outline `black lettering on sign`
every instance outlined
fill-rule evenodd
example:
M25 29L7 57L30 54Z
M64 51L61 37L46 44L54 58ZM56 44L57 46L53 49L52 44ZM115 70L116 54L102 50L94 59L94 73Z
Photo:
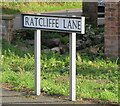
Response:
M66 28L65 21L64 19L63 22L63 28Z
M46 18L46 24L48 28L48 18Z
M38 18L34 18L35 20L36 25L35 23L36 27L37 26L37 22Z
M69 20L67 28L73 29L72 28L71 21Z
M29 18L27 17L25 17L25 25L29 25Z
M39 18L39 22L38 20L39 24L39 26L42 26L43 22L43 18ZM41 21L42 21L42 22L41 23Z
M70 21L63 20L63 28L68 29L81 29L81 21L75 20L68 20Z
M73 29L77 28L77 24L76 26L77 21L76 20L76 24L74 20L72 20L72 28L73 26L72 30Z
M51 24L52 24L51 19L49 19L49 28Z
M30 22L31 23L29 24L34 26L34 23L33 18L31 18Z
M45 18L43 18L43 25L42 26L46 27L45 20Z
M53 29L58 30L56 29L63 31L67 31L80 32L82 30L81 21L82 21L81 18L67 17L58 17L46 16L44 17L43 15L39 16L35 15L36 16L31 16L32 15L28 16L24 16L23 18L24 20L23 25L24 23L23 27L34 28L44 29L48 29L55 30Z
M56 28L59 28L59 21L60 20L56 19Z
M55 23L55 19L52 19L52 27L54 27Z
M78 21L78 29L81 29L81 21Z

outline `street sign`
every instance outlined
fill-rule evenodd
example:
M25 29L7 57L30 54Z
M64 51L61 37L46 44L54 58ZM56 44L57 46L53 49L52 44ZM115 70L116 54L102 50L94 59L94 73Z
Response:
M84 34L85 32L85 17L70 17L52 16L42 15L26 14L22 14L22 24L23 28L36 29L35 33L34 34L34 45L35 65L34 82L34 87L35 93L36 95L40 95L41 91L40 84L41 81L40 80L41 67L40 63L41 53L41 30L45 30L60 31L70 33L69 36L69 41L70 59L70 100L75 101L76 99L76 33L79 33Z
M28 28L46 30L62 31L65 32L74 32L84 34L85 32L85 17L73 17L57 16L52 16L42 15L26 14L22 14L23 24L23 28Z

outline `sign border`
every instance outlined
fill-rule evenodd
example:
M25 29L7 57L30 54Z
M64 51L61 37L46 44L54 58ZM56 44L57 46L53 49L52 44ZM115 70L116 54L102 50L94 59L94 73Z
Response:
M41 15L37 14L21 14L22 16L22 28L29 29L37 29L46 31L50 31L63 32L69 33L74 32L80 34L84 34L85 33L85 17L84 16L78 17L62 16L54 15L50 15L46 14L48 15L40 14ZM49 17L57 17L55 18L59 17L57 18L63 18L76 19L81 19L81 27L81 31L69 30L53 29L43 28L28 27L25 27L24 24L24 20L23 22L24 18L25 15L30 16L36 16ZM84 20L82 21L83 18ZM84 29L84 30L83 31L83 29Z

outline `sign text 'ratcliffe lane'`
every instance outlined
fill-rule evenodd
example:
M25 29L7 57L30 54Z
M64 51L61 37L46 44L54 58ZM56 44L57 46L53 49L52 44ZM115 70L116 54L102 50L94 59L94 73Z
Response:
M83 17L68 17L54 16L38 15L23 14L22 17L23 15L23 27L26 28L34 28L45 30L43 29L48 30L56 30L70 32L76 32L84 34L84 30L85 18Z

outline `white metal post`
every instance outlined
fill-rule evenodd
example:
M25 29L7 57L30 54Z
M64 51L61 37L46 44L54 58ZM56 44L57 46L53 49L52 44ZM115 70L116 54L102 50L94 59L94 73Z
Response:
M34 77L34 90L36 95L40 95L40 91L41 93L40 88L40 65L41 51L41 30L36 30L34 33L34 55L35 59L34 57L35 61L35 65L34 63L35 66Z
M85 17L81 17L81 34L85 34Z
M70 57L70 100L75 101L76 99L76 33L70 33L69 38L69 43Z

